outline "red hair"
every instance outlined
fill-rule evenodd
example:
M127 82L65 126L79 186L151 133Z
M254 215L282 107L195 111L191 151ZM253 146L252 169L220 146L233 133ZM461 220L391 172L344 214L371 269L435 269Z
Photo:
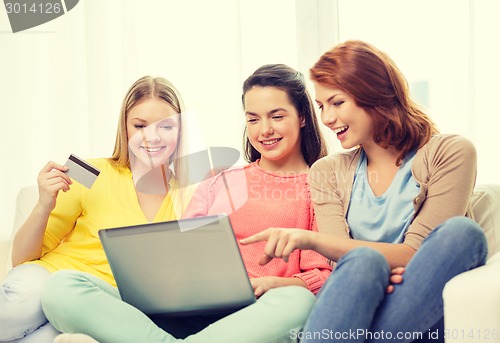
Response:
M402 161L407 153L424 145L438 131L435 125L426 113L411 99L408 84L404 76L389 56L366 42L351 40L340 44L323 54L310 70L311 79L315 82L330 88L338 88L353 97L356 104L364 109L374 122L374 142L385 148L392 146L399 151L397 162L398 166Z

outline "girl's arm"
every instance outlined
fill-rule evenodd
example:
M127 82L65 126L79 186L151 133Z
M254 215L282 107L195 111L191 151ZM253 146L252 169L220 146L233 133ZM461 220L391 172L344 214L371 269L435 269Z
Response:
M66 166L60 165L50 161L40 172L38 178L39 199L25 223L20 227L15 236L13 242L12 263L14 267L25 262L37 259L41 257L44 237L49 217L56 204L56 199L60 190L67 191L72 181L63 171L67 170Z
M416 179L421 182L421 186L425 192L425 197L416 197L415 202L420 204L418 211L405 236L404 243L412 246L415 250L419 248L423 240L433 230L445 221L453 217L466 215L470 209L470 200L474 190L477 170L477 152L471 141L459 135L441 135L430 139L432 140L422 148L423 159L414 159L414 171Z
M406 244L400 244L371 242L338 237L328 234L296 229L271 228L240 241L241 244L249 244L261 241L267 241L264 253L259 262L262 265L266 264L274 258L282 258L287 262L289 256L295 249L308 250L314 250L332 261L336 261L346 253L355 248L363 246L372 248L381 252L387 259L391 268L405 266L416 251Z
M215 181L219 179L217 175L216 176L203 180L195 189L183 215L183 218L190 218L204 216L210 215L209 214L212 206L214 202L214 196L217 192L217 185L213 185Z
M330 161L324 159L319 161L312 167L310 176L312 197L315 202L315 211L318 221L319 233L301 230L270 229L243 240L242 245L260 241L267 241L265 254L259 263L265 264L275 257L287 259L293 249L312 249L335 262L346 253L357 247L369 247L382 253L386 258L391 268L405 267L424 239L434 229L446 220L456 216L462 216L466 214L474 186L476 173L476 151L472 143L463 137L451 135L436 138L422 151L426 165L414 166L416 171L425 170L421 175L415 175L426 189L426 196L414 219L407 232L404 242L399 244L355 240L350 238L344 212L345 203L349 199L345 195L349 189L347 185L351 180ZM338 179L343 175L344 180Z

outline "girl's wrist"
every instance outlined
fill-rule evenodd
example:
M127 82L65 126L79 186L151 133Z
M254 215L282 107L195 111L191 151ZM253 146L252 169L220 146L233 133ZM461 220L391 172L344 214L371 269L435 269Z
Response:
M308 231L308 236L307 247L304 249L313 250L317 251L316 250L318 247L318 243L321 236L322 235L317 232L310 231L309 233Z
M47 206L40 201L38 201L33 209L33 213L38 216L48 217L52 211L52 209L48 206Z

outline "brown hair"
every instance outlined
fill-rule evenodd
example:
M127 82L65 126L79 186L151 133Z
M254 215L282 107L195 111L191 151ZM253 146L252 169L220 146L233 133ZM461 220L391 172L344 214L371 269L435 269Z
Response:
M301 151L305 161L310 166L318 159L327 155L327 148L323 137L321 133L318 121L314 110L313 103L307 91L303 74L284 64L269 64L260 67L244 81L242 96L243 107L245 94L254 87L273 87L281 90L285 92L298 113L299 117L304 119L305 125L301 129ZM245 128L244 137L244 151L246 162L253 162L260 158L260 154L251 144L249 140Z
M435 125L429 117L411 98L408 84L404 76L389 56L373 46L365 42L354 40L349 40L324 53L310 70L312 80L327 87L340 89L352 96L356 104L364 109L374 122L374 142L385 148L391 146L395 147L399 152L397 164L401 163L407 153L424 145L438 131Z

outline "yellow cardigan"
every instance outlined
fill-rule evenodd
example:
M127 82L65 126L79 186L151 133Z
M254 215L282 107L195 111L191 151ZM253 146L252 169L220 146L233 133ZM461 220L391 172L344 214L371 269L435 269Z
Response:
M99 229L141 224L148 222L139 204L136 193L130 169L114 167L107 159L89 159L89 163L102 171L91 189L86 188L77 182L73 182L69 191L59 193L55 209L50 214L43 242L42 257L38 260L30 262L41 265L52 272L64 269L69 269L87 272L103 279L112 285L116 285L98 235ZM182 206L179 206L179 191L170 191L165 198L153 222L179 219L182 215L183 204L189 199L184 199ZM173 177L170 181L171 189L176 189L176 182Z

